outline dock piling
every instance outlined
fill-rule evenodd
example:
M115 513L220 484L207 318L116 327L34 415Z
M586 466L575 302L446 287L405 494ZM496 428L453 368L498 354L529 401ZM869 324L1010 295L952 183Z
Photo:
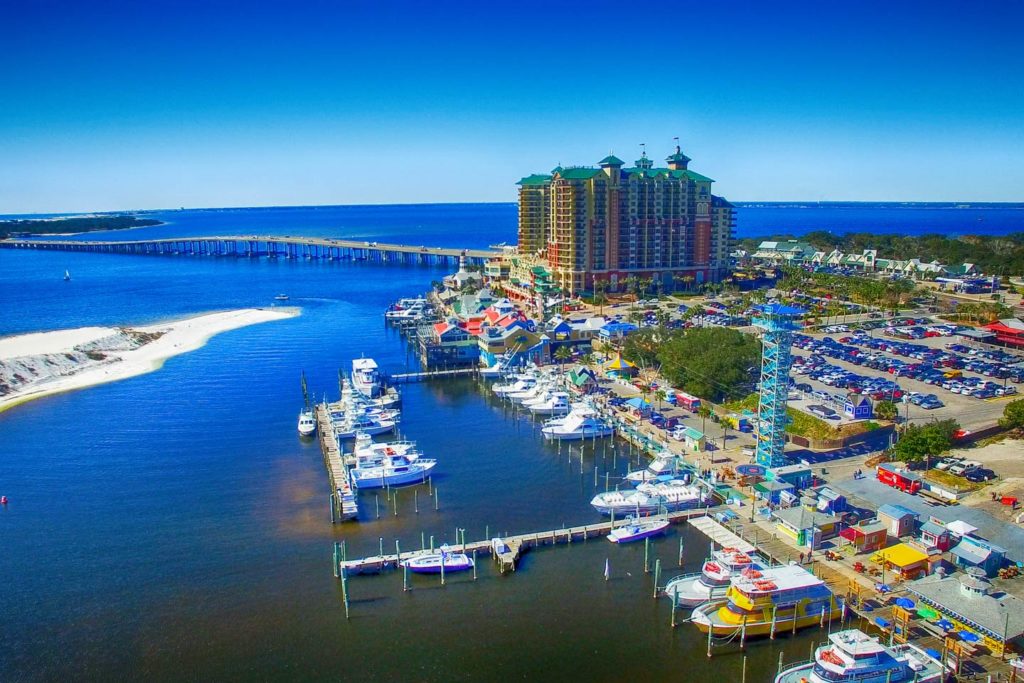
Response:
M660 558L655 559L654 580L654 585L653 598L657 600L658 594L658 584L661 572L661 562Z

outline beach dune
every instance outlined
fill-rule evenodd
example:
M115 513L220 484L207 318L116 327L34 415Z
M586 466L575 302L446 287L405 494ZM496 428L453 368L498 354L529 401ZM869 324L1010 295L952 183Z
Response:
M254 324L285 319L299 315L299 308L276 307L271 309L243 309L205 314L176 321L137 327L88 327L24 334L0 339L0 412L27 401L58 393L132 377L159 369L166 359L200 348L210 338L219 333Z

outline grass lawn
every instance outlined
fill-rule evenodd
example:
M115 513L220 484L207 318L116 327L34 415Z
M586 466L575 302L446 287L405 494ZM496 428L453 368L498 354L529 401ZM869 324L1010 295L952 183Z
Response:
M788 408L787 413L791 421L786 428L786 432L792 434L820 440L836 440L873 430L878 429L880 425L872 421L865 421L849 424L836 428L823 420L798 410ZM752 393L742 399L723 404L725 408L732 411L751 410L756 412L758 405L759 397L758 393Z
M978 490L984 486L984 484L971 482L962 477L950 473L945 471L932 469L923 474L924 478L948 489L962 491L974 491Z

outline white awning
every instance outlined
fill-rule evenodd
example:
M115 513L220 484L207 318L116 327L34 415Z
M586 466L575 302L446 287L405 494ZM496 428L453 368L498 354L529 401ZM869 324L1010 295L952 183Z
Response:
M966 536L978 530L978 528L961 520L956 520L946 524L945 527L952 533L959 536Z

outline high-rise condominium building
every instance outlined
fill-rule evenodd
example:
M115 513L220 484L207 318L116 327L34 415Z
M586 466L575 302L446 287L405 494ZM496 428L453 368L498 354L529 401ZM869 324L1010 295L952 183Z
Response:
M568 294L593 291L596 282L604 282L609 291L622 291L630 277L653 280L654 287L668 292L708 281L719 281L728 271L729 247L735 222L732 204L711 194L712 180L687 168L690 159L677 148L667 159L667 168L655 168L645 152L632 168L613 155L600 160L599 167L557 167L549 174L533 174L519 181L519 253L547 260L557 284Z

